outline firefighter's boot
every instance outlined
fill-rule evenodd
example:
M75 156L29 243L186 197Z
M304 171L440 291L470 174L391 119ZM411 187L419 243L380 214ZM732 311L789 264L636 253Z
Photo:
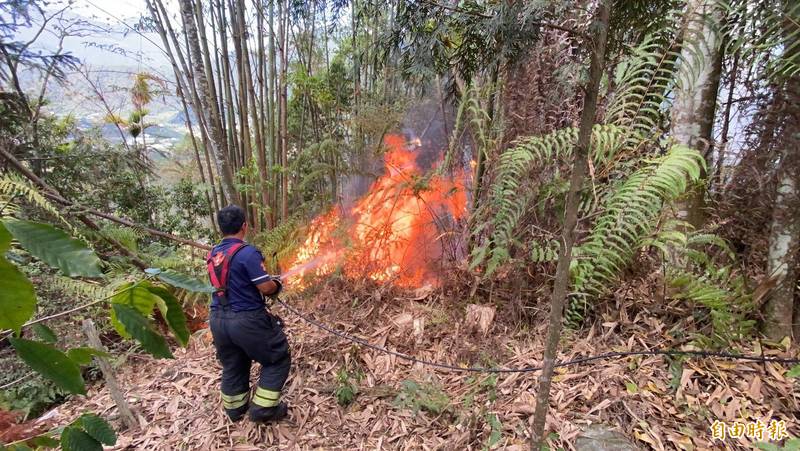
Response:
M242 419L244 415L248 412L248 406L249 405L245 404L235 409L225 409L226 414L232 422L236 422Z
M250 407L249 414L250 420L254 422L261 423L277 422L286 417L288 412L288 406L286 402L281 402L277 405L272 407L264 407L254 404Z

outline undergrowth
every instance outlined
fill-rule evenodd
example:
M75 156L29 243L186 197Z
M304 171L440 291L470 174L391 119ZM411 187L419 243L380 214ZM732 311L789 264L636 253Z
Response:
M359 383L363 380L364 374L360 369L349 371L344 366L337 371L336 378L336 385L334 389L334 395L339 405L343 407L350 405L355 399L359 392Z
M447 393L438 385L431 382L419 382L412 380L406 380L402 382L400 391L397 395L394 402L395 406L400 408L409 409L416 413L422 410L437 415L441 414L451 409L451 399Z

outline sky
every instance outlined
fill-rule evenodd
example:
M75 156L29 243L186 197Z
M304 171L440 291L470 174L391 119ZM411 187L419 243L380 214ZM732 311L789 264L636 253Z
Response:
M72 11L86 17L90 17L94 16L114 23L114 16L124 19L127 18L135 18L146 12L146 5L144 0L75 0Z
M68 19L79 18L90 22L100 28L80 36L69 37L65 39L64 48L90 67L122 67L160 71L169 70L168 62L160 49L161 38L156 33L147 33L143 36L132 29L142 15L147 13L145 0L75 0L63 14ZM53 21L37 40L34 48L51 52L57 48L58 39L53 30ZM34 15L32 28L19 30L19 40L29 40L38 29L37 24L41 22L41 16ZM67 4L63 1L52 2L47 11L51 13L60 10Z

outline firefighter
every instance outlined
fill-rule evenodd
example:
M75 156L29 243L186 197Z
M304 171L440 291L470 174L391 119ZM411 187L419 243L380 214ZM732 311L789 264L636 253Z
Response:
M244 211L236 205L230 205L219 211L216 218L224 239L208 253L207 261L210 280L215 289L210 309L210 325L217 356L222 368L221 393L224 408L231 421L239 421L247 412L252 421L263 423L277 421L287 416L288 405L280 400L281 391L288 376L291 360L289 348L282 321L267 310L264 296L276 296L282 288L280 279L267 274L264 265L264 258L258 249L243 240L247 230ZM250 396L250 370L253 360L261 365L261 373L254 393Z

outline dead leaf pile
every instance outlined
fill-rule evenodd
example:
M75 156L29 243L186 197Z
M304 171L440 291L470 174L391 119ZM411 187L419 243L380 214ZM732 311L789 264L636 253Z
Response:
M224 416L218 390L220 373L208 331L197 332L187 349L175 351L176 360L158 360L143 355L119 369L120 382L139 419L140 429L121 432L115 449L168 450L354 449L453 450L490 448L527 450L538 372L496 375L446 372L359 347L316 329L276 306L273 310L284 318L292 346L294 366L283 397L291 406L290 419L277 425L259 426L246 421L232 423ZM670 361L659 355L600 361L558 369L553 384L548 429L558 435L551 435L551 446L571 450L578 434L589 425L599 423L615 426L644 449L753 449L748 439L728 439L724 445L711 439L710 425L717 419L723 422L786 419L789 435L800 436L800 393L797 382L785 376L787 369L777 364L701 359ZM360 306L294 302L298 307L333 326L383 346L424 359L458 365L524 367L540 365L545 325L514 331L498 322L462 328L466 312L408 299L385 299ZM605 353L663 347L672 341L658 318L641 313L630 319L623 313L562 340L562 360ZM115 405L103 383L95 385L86 397L76 397L56 409L63 424L88 411L104 416L119 426ZM395 401L408 379L446 393L447 407L438 413L411 409ZM348 408L336 404L337 373L344 368L352 374L360 373L357 398ZM784 349L764 349L758 352L751 347L740 352L789 357L798 353Z

